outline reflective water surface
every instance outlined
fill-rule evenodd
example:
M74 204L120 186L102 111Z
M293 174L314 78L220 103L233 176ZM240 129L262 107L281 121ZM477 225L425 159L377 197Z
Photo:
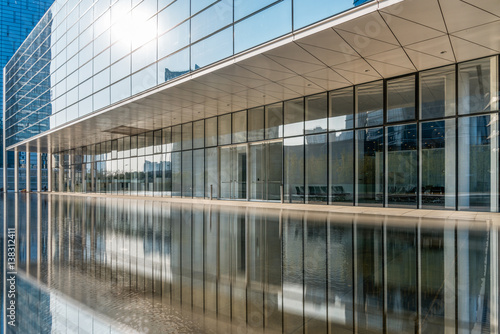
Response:
M128 332L151 333L436 333L498 333L498 273L499 267L498 226L490 221L475 221L351 214L237 206L212 205L136 199L48 195L10 195L3 200L6 227L17 227L18 295L17 327L7 326L7 332L20 333L111 333Z

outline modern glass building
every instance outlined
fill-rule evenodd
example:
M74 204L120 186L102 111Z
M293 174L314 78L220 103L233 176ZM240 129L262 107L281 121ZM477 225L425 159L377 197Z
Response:
M32 0L20 0L16 1L4 0L0 0L0 67L4 67L38 22L52 4L54 0L42 0L38 1ZM0 157L0 168L14 168L14 152L8 152L6 162L4 165L4 156ZM1 139L0 144L3 148L3 131L0 131ZM3 70L0 74L1 80L3 86ZM24 163L22 157L19 157L22 166ZM3 129L3 118L2 119L0 128ZM0 99L3 106L3 93ZM1 181L2 187L4 187L4 183ZM10 174L14 174L12 169Z
M484 0L472 3L458 0L424 0L332 1L280 0L276 1L198 0L71 0L55 2L4 69L4 103L5 145L8 151L48 153L48 191L61 192L90 192L123 195L269 201L333 205L357 205L499 212L498 110L500 41L496 36L500 26L500 7L495 0Z

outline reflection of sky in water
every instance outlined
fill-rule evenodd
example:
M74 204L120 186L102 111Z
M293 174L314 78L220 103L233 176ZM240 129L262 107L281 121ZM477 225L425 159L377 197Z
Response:
M11 194L4 199L9 227L17 224L19 247L19 333L84 329L89 332L108 333L113 326L117 332L133 330L143 333L188 332L290 332L294 331L323 332L381 330L385 327L390 332L438 332L455 329L457 318L459 327L487 332L498 317L498 273L498 227L481 221L471 225L461 221L373 215L356 215L324 211L276 210L270 204L267 208L210 205L119 198L24 195L17 198Z

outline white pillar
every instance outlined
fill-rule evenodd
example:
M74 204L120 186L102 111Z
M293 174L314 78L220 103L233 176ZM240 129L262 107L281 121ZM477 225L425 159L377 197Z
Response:
M16 147L14 155L14 189L15 193L18 193L19 191L19 157L18 150Z
M91 165L90 169L91 187L90 192L96 192L96 188L95 179L96 178L95 174L95 154L91 154L90 157ZM131 184L129 187L129 192L131 189Z
M47 190L50 192L52 192L52 171L53 173L52 166L52 162L53 157L51 153L50 152L50 148L49 151L47 154L47 175L48 181Z
M38 152L37 153L37 192L41 192L42 190L42 153Z
M59 174L58 179L59 177L58 185L58 191L61 192L66 191L66 189L63 189L64 181L64 172L63 159L64 155L63 154L59 154Z
M26 186L25 188L28 193L31 191L31 186L30 181L31 179L30 174L31 176L30 170L31 172L30 164L31 166L30 155L29 147L27 144L26 151Z

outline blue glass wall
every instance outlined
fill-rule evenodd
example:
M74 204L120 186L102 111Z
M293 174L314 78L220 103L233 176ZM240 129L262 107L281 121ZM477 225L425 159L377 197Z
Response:
M69 0L55 3L26 40L6 67L6 108L7 146L11 145L51 128L55 127L154 87L167 81L334 15L353 7L352 0L327 1L323 0L266 0L252 1L230 0L145 0L141 1L119 0L114 2L110 0Z
M3 68L31 31L35 25L53 2L53 0L20 0L16 1L0 0L0 67ZM13 168L14 162L14 156L11 152L8 156L8 166ZM0 131L0 147L3 147L3 131ZM3 71L0 71L1 86L3 84ZM3 154L0 158L0 166L3 166ZM0 122L0 129L3 129L3 118ZM3 93L0 98L3 107ZM3 109L0 113L3 113Z

